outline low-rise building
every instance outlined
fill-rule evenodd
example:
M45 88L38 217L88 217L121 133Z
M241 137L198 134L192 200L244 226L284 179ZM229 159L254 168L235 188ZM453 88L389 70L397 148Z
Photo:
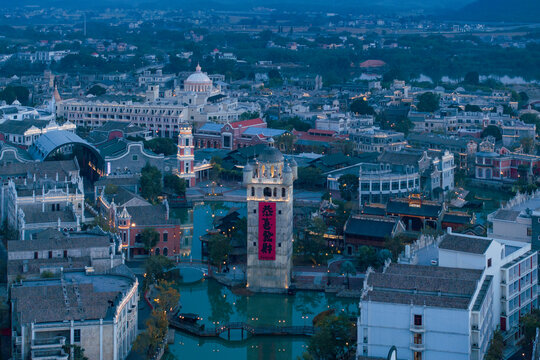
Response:
M384 247L387 239L397 235L405 230L405 226L398 218L372 215L354 215L349 218L345 224L344 231L345 254L350 255L356 254L361 246L372 246L380 248Z

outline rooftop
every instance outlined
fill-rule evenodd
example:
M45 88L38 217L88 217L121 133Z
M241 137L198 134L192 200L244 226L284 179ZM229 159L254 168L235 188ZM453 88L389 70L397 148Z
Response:
M483 239L479 237L461 235L457 234L450 234L448 233L444 235L443 239L439 245L440 250L441 249L476 254L484 254L491 244L492 239L485 238Z
M444 308L467 309L472 299L482 275L482 270L477 270L413 265L391 264L384 273L370 273L367 280L368 286L372 288L362 297L362 301L370 301L388 303L437 307Z

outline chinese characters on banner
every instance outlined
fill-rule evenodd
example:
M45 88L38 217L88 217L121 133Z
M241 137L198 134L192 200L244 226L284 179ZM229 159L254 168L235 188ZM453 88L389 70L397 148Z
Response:
M258 260L275 260L276 256L275 250L276 242L276 203L268 202L259 202L259 253Z

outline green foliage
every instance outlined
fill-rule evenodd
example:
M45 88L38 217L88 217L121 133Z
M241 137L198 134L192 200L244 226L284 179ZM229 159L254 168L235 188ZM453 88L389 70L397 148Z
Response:
M153 358L153 355L157 353L160 347L163 343L167 334L169 322L165 311L157 310L153 310L150 316L146 322L146 330L138 335L133 345L133 350L138 353L145 355L147 359Z
M293 152L294 150L294 137L291 133L287 132L279 136L275 141L275 146L281 151L289 154Z
M430 92L425 92L418 97L418 102L417 107L418 111L423 112L433 112L439 109L439 104L440 96L437 94Z
M347 281L347 289L351 288L350 287L350 281L349 276L352 275L356 275L356 269L353 263L349 261L345 261L341 264L340 269L340 271L341 273L346 275Z
M474 105L468 104L465 107L465 111L468 112L482 112L482 110L478 105Z
M174 262L168 258L162 255L155 255L147 258L144 265L145 271L145 281L143 284L143 289L146 290L150 284L163 279L166 271L174 267Z
M479 83L479 73L475 71L470 71L472 72L467 72L464 78L464 83L472 85L478 85Z
M8 104L12 104L16 99L23 105L28 105L29 95L30 94L28 88L21 86L15 86L9 85L3 89L5 90L0 91L0 101L4 101Z
M71 344L73 345L67 344L62 347L65 353L70 354L72 350L73 352L73 356L70 356L70 359L75 360L88 360L88 356L87 358L84 353L84 348L80 347L82 346Z
M145 228L141 233L141 242L143 243L145 250L149 251L155 247L159 241L160 234L153 228L148 227L150 228Z
M540 327L540 310L534 308L530 313L520 318L520 323L523 328L523 332L524 336L521 342L525 350L525 358L530 358L531 356L533 343L536 335L536 329Z
M106 93L106 89L101 86L96 84L89 89L86 94L89 95L100 96L105 94Z
M486 354L484 360L501 360L503 359L504 345L504 340L500 330L496 330L498 331L495 331L491 340L490 345Z
M376 121L379 122L381 129L386 130L391 130L404 133L407 136L409 132L414 126L412 122L409 118L405 117L388 117L385 111L376 116Z
M358 191L359 183L358 176L354 174L346 174L341 176L338 180L340 193L342 198L348 201L355 199L358 195Z
M295 116L296 117L284 118L280 120L273 120L269 119L267 122L269 128L280 129L288 131L292 131L294 129L298 131L306 131L310 129L310 124L301 120L299 117Z
M149 150L157 154L163 154L166 156L175 155L177 152L177 143L173 139L169 138L155 138L151 140L144 141L144 147Z
M232 251L232 247L228 238L221 234L213 234L210 238L208 242L209 252L209 259L212 265L217 266L220 273L223 264L227 261L229 253Z
M173 174L166 174L163 179L164 181L164 187L173 190L175 194L181 196L185 195L187 185L185 180Z
M387 237L385 240L385 248L389 250L391 252L392 258L393 261L397 261L397 259L399 255L404 249L404 245L407 239L403 236L401 235L397 235L393 237Z
M295 185L301 188L311 189L318 188L324 183L325 179L320 169L315 167L298 167L298 178Z
M153 203L156 203L158 197L162 192L162 175L158 168L147 163L142 169L142 173L140 181L141 189L141 194L144 198Z
M55 274L53 272L49 271L43 271L40 275L41 278L51 278L55 277Z
M260 117L260 113L256 111L252 111L254 112L245 112L240 115L239 120L246 120L255 119Z
M493 125L488 125L483 131L482 130L481 137L484 138L488 136L492 136L498 141L502 139L502 135L501 131L497 126Z
M363 115L371 115L375 114L374 108L370 106L366 100L359 98L353 101L350 105L350 111L356 114Z
M101 215L97 215L99 216L94 217L94 220L92 224L93 227L98 226L103 230L109 232L113 232L113 228L110 226L109 222L106 218Z
M368 267L372 266L374 267L378 265L377 254L376 250L372 247L363 245L358 250L357 263L359 268L362 272L366 271Z
M355 329L352 322L343 314L338 316L332 315L324 317L317 326L318 330L313 337L311 337L309 341L308 352L313 358L318 360L331 359L342 359L349 351L353 346Z
M302 256L305 262L310 262L314 264L320 264L325 259L328 249L327 243L324 236L328 229L327 225L322 217L313 218L307 229L305 236L299 238L295 243L295 253Z
M540 116L537 115L539 114L531 113L525 113L520 116L520 120L528 124L535 124L536 126L536 133L539 134L540 134Z

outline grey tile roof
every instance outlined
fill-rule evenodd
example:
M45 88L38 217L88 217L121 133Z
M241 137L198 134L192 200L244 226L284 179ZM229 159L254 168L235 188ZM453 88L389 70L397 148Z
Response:
M519 215L521 211L502 209L498 209L500 210L497 210L493 217L494 219L506 221L515 221Z
M21 205L20 208L24 213L25 217L24 217L26 224L31 224L46 223L57 222L59 218L62 223L69 222L76 222L76 220L74 212L70 210L58 211L51 211L50 204L45 204L44 212L41 204L28 204L26 205Z
M398 220L394 218L389 218L376 216L362 215L349 217L344 230L346 236L358 236L378 238L384 238L392 235L392 232Z
M48 178L54 179L57 172L59 175L59 179L63 180L71 172L78 171L80 168L75 160L66 160L64 161L51 161L41 162L19 163L13 163L6 165L0 166L0 175L5 177L9 176L14 177L22 176L23 177L27 176L32 177L34 173L38 179L47 175Z
M378 159L380 163L386 163L394 165L409 165L413 166L418 167L419 160L422 158L423 152L412 152L402 151L398 152L390 151L384 151L379 157Z
M84 248L109 247L110 243L110 240L108 236L102 236L92 235L72 237L66 236L61 233L56 232L61 235L54 236L51 231L50 237L41 237L35 240L20 240L8 241L8 252L27 251L58 250L62 250Z
M451 268L427 266L392 264L382 273L371 273L368 277L368 286L372 288L362 297L362 301L370 301L390 303L421 305L446 308L467 309L475 292L482 275L482 271L478 270Z
M450 250L454 251L470 253L475 254L484 254L490 245L493 240L486 238L482 238L470 236L466 236L457 234L445 234L439 246L440 249Z
M111 301L114 305L121 297L122 293L128 290L134 281L122 276L93 275L88 276L83 273L64 273L65 283L64 287L59 279L49 279L30 281L25 281L20 285L14 285L11 290L13 312L18 318L19 323L25 323L34 322L39 323L56 322L68 320L77 320L110 319L113 314L110 305Z

